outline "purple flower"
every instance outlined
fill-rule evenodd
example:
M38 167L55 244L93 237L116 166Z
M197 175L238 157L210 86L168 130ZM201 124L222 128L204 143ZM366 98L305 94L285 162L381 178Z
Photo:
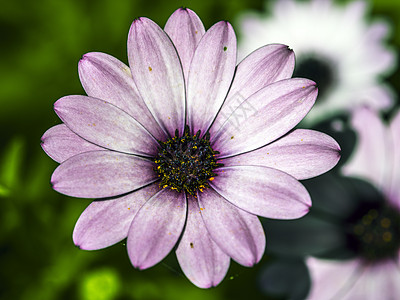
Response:
M259 261L265 249L265 235L257 216L284 219L299 218L308 212L311 202L308 192L298 181L324 173L335 165L339 158L339 146L330 136L311 130L291 130L310 110L317 96L317 88L314 82L306 79L290 79L294 66L294 54L287 46L275 44L260 48L236 66L236 38L232 26L226 22L219 22L206 31L198 16L190 9L179 9L172 14L163 30L151 20L142 17L133 21L128 38L128 53L129 67L105 53L89 53L84 55L79 64L80 79L88 96L69 96L61 98L55 104L55 111L64 124L52 127L42 136L42 146L48 155L61 164L53 173L51 180L54 190L67 195L85 198L96 198L80 216L73 233L74 243L82 249L90 250L105 248L127 238L127 249L132 265L140 269L146 269L160 262L177 244L176 255L183 272L197 286L206 288L217 285L224 277L230 264L230 258L245 266L251 266Z
M355 154L344 168L344 174L359 177L370 182L383 194L384 200L373 204L373 208L366 204L362 213L358 212L353 219L349 232L349 242L356 251L357 257L352 259L344 260L335 260L319 259L311 257L307 261L312 281L312 287L308 299L361 299L365 300L386 299L400 299L400 293L400 155L400 110L395 115L387 127L377 113L368 108L364 107L355 111L352 118L352 123L358 135L358 143Z

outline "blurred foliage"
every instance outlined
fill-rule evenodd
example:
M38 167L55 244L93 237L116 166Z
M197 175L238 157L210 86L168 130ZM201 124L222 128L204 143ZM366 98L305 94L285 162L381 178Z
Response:
M40 150L40 137L46 129L60 122L52 110L53 102L64 95L84 93L77 74L77 62L84 53L92 51L106 52L127 63L126 38L132 19L141 16L147 16L163 26L171 13L177 8L183 6L193 9L201 18L207 28L217 21L224 19L234 23L238 14L248 9L263 10L264 2L257 0L233 0L229 1L215 0L182 1L94 0L28 0L0 1L0 55L0 134L1 138L0 159L0 200L3 205L0 211L0 299L38 299L42 300L59 299L105 300L118 299L267 299L256 281L262 264L271 260L268 253L255 268L246 268L233 263L224 281L216 288L208 290L198 289L187 280L180 270L175 258L172 254L162 263L146 271L139 271L131 267L124 243L99 251L82 251L73 246L71 235L75 222L90 201L66 197L55 192L50 187L49 181L52 172L57 165ZM400 3L389 0L374 0L373 13L387 18L393 24L394 32L391 42L400 47ZM397 71L389 80L399 94L400 75Z

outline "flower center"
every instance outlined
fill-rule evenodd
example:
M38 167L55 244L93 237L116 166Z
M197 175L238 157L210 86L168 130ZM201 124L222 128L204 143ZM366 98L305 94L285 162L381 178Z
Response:
M357 221L353 223L351 235L355 246L358 253L366 259L372 261L378 260L391 257L397 257L400 247L400 214L397 210L387 206L381 206L379 207L369 208L365 213L360 216Z
M295 67L293 77L301 77L308 78L316 82L318 86L319 95L318 99L324 99L324 98L332 87L333 87L336 80L336 71L333 65L329 59L315 55L304 55L304 58L299 58L298 62Z
M158 153L154 160L157 166L155 170L161 180L160 186L164 188L168 187L179 192L184 191L196 197L197 191L201 191L209 186L209 182L213 180L216 175L213 170L224 165L216 162L215 155L219 153L211 148L210 141L210 137L208 133L202 138L200 130L192 136L187 125L183 134L180 138L177 129L174 137L169 139L165 142L159 141L160 145L158 149Z

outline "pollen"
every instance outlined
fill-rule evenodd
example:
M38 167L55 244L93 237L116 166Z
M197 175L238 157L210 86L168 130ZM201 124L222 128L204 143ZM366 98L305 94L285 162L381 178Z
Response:
M390 227L391 223L390 219L386 218L383 218L380 223L382 227L387 229L388 228Z
M400 215L397 210L385 205L378 205L371 209L367 210L365 214L358 216L358 220L354 223L353 232L353 245L358 253L366 260L373 261L394 257L398 254L398 250L400 247Z
M156 164L154 170L160 179L160 187L167 188L179 192L183 191L197 198L197 192L202 192L209 187L209 181L213 180L217 175L214 170L224 165L216 161L216 156L219 152L213 150L210 144L210 136L208 133L202 137L200 130L194 135L190 134L190 130L187 125L181 137L176 129L175 136L164 142L159 140L160 147L158 149L158 153L154 160Z
M149 65L148 69L151 73L152 69Z
M392 236L391 232L388 231L384 233L382 237L382 239L386 242L390 242L392 240Z

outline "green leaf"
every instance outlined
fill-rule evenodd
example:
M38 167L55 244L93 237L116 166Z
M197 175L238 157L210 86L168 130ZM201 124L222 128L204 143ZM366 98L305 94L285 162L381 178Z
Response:
M20 182L20 172L22 165L24 155L25 141L20 137L14 137L11 141L7 146L4 153L2 158L0 160L0 196L5 196L10 195L15 188Z

